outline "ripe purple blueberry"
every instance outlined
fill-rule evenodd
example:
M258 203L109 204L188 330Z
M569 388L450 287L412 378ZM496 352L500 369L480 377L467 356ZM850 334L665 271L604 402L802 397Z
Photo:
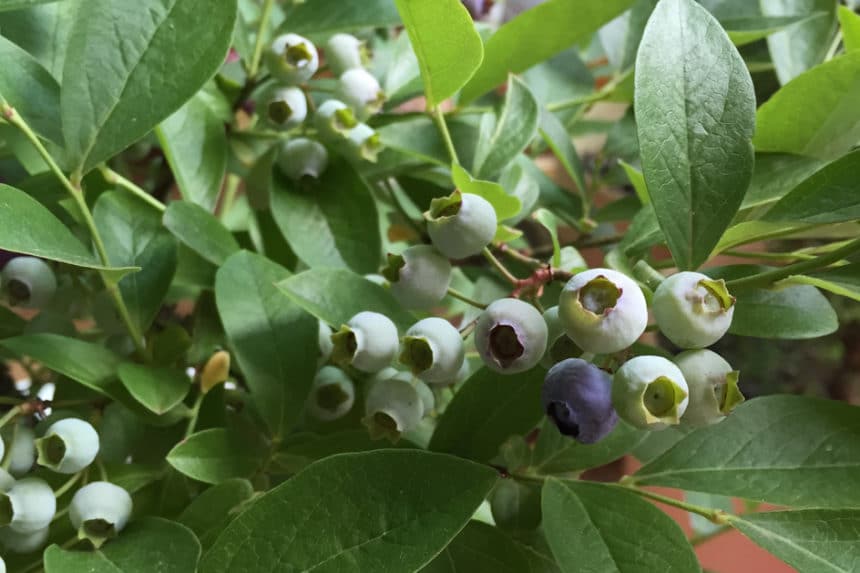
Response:
M617 423L618 416L612 404L612 378L593 364L577 358L569 358L553 366L546 375L542 393L542 402L544 410L562 434L569 436L584 444L593 444L600 440L611 432Z
M546 324L541 314L534 306L517 299L505 298L493 302L483 312L478 319L475 330L475 344L484 363L490 368L500 373L511 374L528 370L538 364L546 351L548 333Z

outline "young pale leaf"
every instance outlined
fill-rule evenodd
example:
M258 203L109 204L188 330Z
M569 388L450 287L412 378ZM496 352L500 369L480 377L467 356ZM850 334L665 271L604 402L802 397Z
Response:
M171 201L168 206L163 216L163 224L177 239L208 261L216 265L222 265L230 256L239 251L240 247L233 236L216 217L200 206L194 203L186 201Z
M437 557L420 571L420 573L457 573L461 572L478 573L521 573L532 571L523 552L514 541L496 527L472 519L466 526Z
M378 131L383 145L389 149L446 167L450 166L451 159L438 128L430 118L420 117L401 121L380 127ZM470 165L480 135L473 119L468 116L462 118L450 117L447 122L459 160L466 165Z
M741 204L752 174L754 160L751 142L755 124L755 100L751 78L744 62L714 17L692 0L661 0L651 17L645 31L636 62L635 107L643 171L653 206L676 264L683 269L695 269L706 260Z
M290 276L289 271L259 255L241 250L228 259L216 274L215 291L218 311L226 333L260 414L274 435L283 435L298 418L316 372L318 323L282 294L274 284Z
M110 263L119 266L140 266L140 271L122 278L118 283L132 319L145 332L155 317L167 294L177 266L177 248L175 239L162 227L160 214L145 203L125 192L104 192L96 202L93 212L95 223L102 237Z
M227 527L201 562L200 573L258 573L262 571L360 571L416 571L437 555L464 526L496 481L496 472L486 466L449 456L414 450L382 450L368 453L336 455L317 462L261 497ZM445 476L444 482L426 479L432 475Z
M278 33L289 33L329 35L338 32L345 32L374 27L396 26L402 23L392 0L363 0L359 2L345 2L341 0L314 0L309 2L294 3L286 12L284 22Z
M429 449L479 460L489 460L497 454L500 445L512 435L524 434L533 428L541 419L540 392L544 374L543 369L537 368L515 375L502 377L486 368L482 368L469 377L445 411L439 422L430 442Z
M381 263L382 248L376 205L368 185L352 166L344 161L337 161L328 167L316 185L309 189L304 189L285 177L276 175L273 179L271 198L271 208L274 219L286 240L300 259L310 267L348 267L359 273L376 273Z
M203 97L198 95L189 100L178 110L162 122L156 130L162 148L174 174L180 191L185 199L197 204L211 212L216 206L226 168L228 153L228 145L223 122Z
M451 165L452 179L456 187L463 192L478 195L487 200L493 206L499 221L513 217L520 213L522 205L518 198L505 192L501 185L497 183L473 178L465 169L455 162Z
M394 0L407 31L417 58L428 102L431 106L435 106L451 96L471 78L480 65L483 58L483 44L465 7L459 0Z
M299 273L281 282L277 286L287 297L309 313L332 326L339 327L359 312L370 311L382 313L392 320L399 328L405 331L415 322L415 317L403 309L385 288L346 269L336 269L318 268Z
M779 82L784 84L823 61L826 54L836 27L836 20L835 16L837 3L833 0L768 0L760 3L764 16L779 17L802 15L809 17L802 22L768 37L767 42Z
M691 432L669 450L640 469L635 476L637 484L663 486L739 497L794 507L860 507L860 491L853 485L860 477L860 409L843 403L806 397L784 395L757 398L744 403L721 423ZM810 435L816 439L800 439Z
M785 282L789 284L808 284L838 295L847 297L860 302L860 263L848 264L850 265L839 266L829 270L809 275L798 275L787 278Z
M845 6L839 6L838 11L838 17L841 28L844 45L847 52L855 52L860 50L860 16L854 12L849 8Z
M62 124L69 160L75 169L85 172L138 140L185 103L217 70L224 60L230 44L236 15L236 0L143 0L127 3L118 3L111 0L90 0L80 4L70 38L65 61L61 94Z
M461 93L460 104L468 103L505 81L509 73L519 73L581 41L633 4L633 0L604 0L600 2L561 0L550 0L524 12L500 28L487 42L484 49L484 59L480 67Z
M266 450L264 445L239 432L226 428L213 428L193 434L175 446L167 456L167 462L178 471L187 476L206 483L217 484L231 479L251 477L264 461Z
M781 511L754 513L732 519L729 523L750 539L790 565L800 573L843 573L858 570L857 556L860 552L860 509L811 509L794 511Z
M533 212L532 217L546 229L550 236L553 247L553 252L551 260L551 266L558 268L561 266L561 248L558 236L558 220L552 212L541 207Z
M496 175L514 160L532 140L536 133L540 112L538 104L531 92L523 81L514 76L509 76L504 104L501 113L495 123L491 136L479 138L472 171L480 178L486 178ZM494 118L491 114L486 118ZM482 132L484 126L482 121Z
M123 384L132 396L145 407L157 414L164 414L182 402L191 387L191 382L186 373L181 370L168 368L157 368L131 363L124 363L119 366L118 375Z
M858 199L857 181L860 170L860 150L850 153L823 167L800 183L772 207L763 218L769 221L797 221L805 223L836 223L860 219L860 199Z
M604 465L616 460L632 450L648 436L648 432L637 430L621 421L609 435L596 444L584 445L560 433L552 422L546 421L542 424L540 433L532 453L529 472L545 475L570 473Z
M860 83L856 80L860 72L860 53L854 52L833 59L802 74L783 87L759 108L757 115L757 131L753 143L758 151L784 152L826 159L833 159L850 149L860 140L860 113L856 104L860 99Z
M44 551L44 573L187 573L196 569L201 552L200 544L194 534L187 528L177 523L160 518L144 517L129 524L118 537L96 551L74 551L65 549L53 544Z
M545 482L542 494L543 525L550 547L564 573L584 571L611 571L621 573L663 573L668 570L688 573L701 572L697 558L679 526L668 516L652 504L633 493L619 487L585 482L551 478ZM635 551L631 550L631 540L635 540Z
M60 90L57 82L46 69L41 66L31 55L4 37L0 37L0 61L5 62L0 68L0 102L5 101L27 122L36 133L56 143L62 142L62 133L60 127Z

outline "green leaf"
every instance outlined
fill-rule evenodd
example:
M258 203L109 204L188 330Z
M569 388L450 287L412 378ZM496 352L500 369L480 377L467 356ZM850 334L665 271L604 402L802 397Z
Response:
M132 363L124 363L119 366L118 373L120 380L132 396L145 407L157 414L164 414L181 403L191 388L191 382L186 373L178 369L149 367Z
M541 115L539 131L541 136L561 164L565 171L571 178L580 194L584 194L586 189L584 168L577 152L573 145L572 140L565 127L557 117L551 113L544 111Z
M109 260L116 266L139 266L141 271L122 278L118 283L132 319L145 332L155 317L167 294L177 267L177 249L175 239L162 227L160 214L145 203L125 192L118 191L101 194L93 209L93 218L102 237Z
M366 429L357 430L345 430L319 436L312 435L284 446L278 451L273 460L273 466L288 473L296 473L312 463L321 459L340 453L369 451L393 447L389 442L371 439ZM395 444L397 448L409 448L417 446L402 438Z
M193 434L176 445L167 456L167 462L178 471L187 476L206 483L218 484L230 479L251 477L265 460L266 449L263 444L237 431L226 428L213 428Z
M478 195L487 200L493 206L499 222L519 214L522 204L518 198L505 192L501 185L497 183L473 178L465 169L455 162L451 166L452 179L456 187L462 192Z
M855 104L860 98L860 81L856 80L860 72L860 53L855 52L835 58L800 75L777 92L758 109L756 133L753 143L758 151L784 152L827 159L832 159L851 149L860 139L860 111ZM808 102L816 102L813 107Z
M420 573L522 573L530 571L530 567L523 552L510 538L497 528L487 524L472 520L466 526L437 557L420 571Z
M7 11L18 10L37 5L51 2L55 2L58 0L0 0L0 12Z
M731 293L736 297L735 312L729 332L735 335L775 339L806 339L820 337L834 332L838 327L838 317L827 299L815 287L802 285L784 287L776 286L766 289L747 289ZM708 269L706 273L715 278L723 278L727 280L746 276L771 269L752 265L740 265Z
M700 572L701 568L693 550L680 528L670 517L642 498L617 486L550 478L545 483L542 494L543 525L549 544L563 572L598 571L611 571L621 573L663 573L668 570L682 572ZM635 550L631 550L631 540L635 540Z
M860 50L860 16L845 6L838 6L838 18L842 32L842 37L846 52L854 52Z
M572 2L568 0L549 0L522 13L501 27L486 43L484 49L484 59L479 69L462 90L460 104L468 103L505 81L509 73L519 73L585 39L632 4L634 0L607 0L599 2Z
M0 37L0 59L5 63L0 69L0 101L4 100L17 111L36 133L56 143L62 141L62 133L60 127L60 90L59 85L49 72L28 53L4 37Z
M81 4L77 12L67 51L61 91L62 125L70 163L77 169L85 172L135 142L178 109L210 79L222 64L229 48L236 15L236 0L225 0L214 3L204 0L146 0L119 4L110 0L91 0Z
M540 392L545 371L537 368L515 375L502 377L487 368L481 368L469 377L448 406L438 423L429 445L429 449L478 460L489 460L497 454L500 445L511 436L525 434L539 422L543 414L540 402Z
M44 563L45 573L188 573L196 570L201 551L200 545L193 533L178 523L155 517L144 517L131 522L117 538L96 551L70 551L53 544L44 551Z
M101 270L108 270L115 279L137 269L131 268L123 268L109 269L100 264L76 237L47 209L29 195L15 188L0 184L0 249L34 256L80 267Z
M310 189L305 189L285 177L274 177L271 198L272 214L284 237L299 258L310 267L348 267L360 273L376 273L381 263L382 247L376 206L367 183L346 161L337 161L328 167L317 183Z
M6 7L16 7L14 11L4 13L2 17L3 21L2 35L22 48L34 57L58 82L61 78L69 32L71 28L74 12L77 7L74 2L49 0L51 4L40 0L1 0L0 10L12 9ZM61 133L60 144L63 141Z
M519 155L533 139L537 131L540 110L537 102L525 83L515 76L509 76L504 103L499 117L495 119L493 115L485 115L484 119L490 118L495 121L491 136L479 138L472 170L480 178L486 178L496 175ZM485 129L484 122L482 122L481 131Z
M444 142L435 123L429 118L423 116L394 123L380 127L378 131L381 141L386 148L446 167L450 166L451 159ZM467 165L471 164L469 159L474 153L479 134L473 118L467 116L462 118L451 117L446 120L460 161Z
M4 306L0 306L0 339L13 337L22 334L26 328L28 324L26 320L11 310Z
M259 255L241 250L229 258L216 274L215 291L218 311L237 360L259 411L272 433L278 437L287 432L299 417L316 371L318 323L282 294L275 285L290 275L289 271Z
M337 32L360 30L366 28L393 26L400 25L400 19L394 4L391 0L363 0L359 3L347 2L340 0L315 0L308 2L294 3L286 13L284 23L279 29L279 33L293 32L303 34L315 34L328 35Z
M428 102L431 106L436 106L459 90L473 75L480 65L483 58L483 45L466 8L459 0L394 0L417 58Z
M779 284L807 284L860 302L860 263L856 263L837 267L810 275L794 275Z
M630 183L633 187L637 197L642 205L650 204L650 198L644 177L641 172L633 166L623 160L619 160L619 164L624 171Z
M251 499L254 493L251 483L243 479L229 479L206 490L191 502L176 519L179 523L187 527L197 536L205 550L209 548L219 534L238 513L244 503Z
M464 526L496 481L496 473L491 468L453 457L414 450L381 450L367 453L335 455L316 463L261 497L228 526L201 562L200 573L253 573L299 571L416 571L437 555ZM427 476L446 476L442 481L427 480Z
M640 469L635 475L636 484L657 485L738 497L796 507L860 507L860 491L853 485L860 476L860 409L840 402L786 395L755 398L739 406L720 424L691 432L669 450Z
M783 560L801 573L842 573L858 571L857 556L860 552L860 511L844 509L813 509L794 511L776 511L750 514L732 519L730 524L763 548Z
M199 205L209 212L213 211L216 205L225 173L228 154L228 145L223 122L208 104L205 98L199 95L189 100L178 110L162 122L156 130L162 149L174 175L183 198Z
M533 211L532 218L542 225L546 229L550 236L553 247L553 252L551 262L552 266L558 268L561 266L561 249L558 237L558 220L552 212L543 208Z
M860 150L848 154L822 168L801 182L770 209L763 219L770 221L797 221L805 223L835 223L860 219L860 195L857 191L857 174L860 169Z
M333 269L317 268L299 273L281 282L276 286L290 299L309 313L332 326L339 327L359 312L364 311L378 312L387 316L402 330L406 330L415 322L415 318L401 307L386 289L346 269Z
M585 445L561 434L551 422L545 421L535 444L529 466L529 471L543 475L575 472L607 464L620 458L631 451L647 437L648 433L635 429L621 421L611 433L596 444Z
M752 82L744 62L714 17L692 0L661 0L651 17L645 31L636 62L635 107L643 172L654 208L676 264L683 269L695 269L706 260L735 215L750 181L754 160L751 140L755 124L755 99Z
M823 15L823 13L816 13L812 15L786 16L756 16L744 18L720 19L720 23L726 31L733 43L737 46L745 45L756 41L794 25Z
M197 204L187 201L171 201L168 206L163 216L163 224L177 239L211 263L220 266L232 255L241 249L233 236L216 217Z
M784 84L823 61L831 41L836 25L835 15L837 0L769 0L760 4L764 15L775 17L819 14L768 37L767 42L779 82Z
M755 167L752 179L740 209L766 206L770 205L780 199L819 169L825 164L817 159L796 155L776 153L761 153L756 155Z

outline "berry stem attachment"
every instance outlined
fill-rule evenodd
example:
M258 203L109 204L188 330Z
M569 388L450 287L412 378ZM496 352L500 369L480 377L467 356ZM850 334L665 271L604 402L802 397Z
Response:
M656 290L658 286L662 283L665 277L653 268L646 262L643 260L639 260L633 268L633 274L635 278L653 290Z
M519 281L504 265L492 253L486 246L482 252L483 256L497 269L501 275L513 285L517 285Z
M17 405L8 411L0 420L0 428L3 427L22 413L22 405Z
M536 269L545 266L544 262L538 259L526 255L504 243L499 243L496 248L503 254L513 260L529 266Z
M459 160L449 131L447 125L444 114L440 107L436 106L432 111L433 117L437 124L439 130L442 136L449 154L452 161L459 164Z
M103 177L108 183L113 184L128 191L163 214L166 209L165 205L160 201L130 180L121 175L105 165L102 165L98 168Z
M273 8L274 0L264 0L261 16L257 32L252 59L249 65L247 74L250 81L255 79L259 71L265 40L266 33Z
M450 296L474 307L481 309L481 310L486 309L487 305L479 302L456 290L451 288L447 288L447 294Z
M73 487L78 482L85 472L85 470L75 474L58 488L54 493L55 498L59 499Z

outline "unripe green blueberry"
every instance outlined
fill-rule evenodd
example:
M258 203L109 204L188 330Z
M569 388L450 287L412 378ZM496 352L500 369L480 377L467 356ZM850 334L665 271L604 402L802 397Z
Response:
M716 353L706 349L699 349L684 352L675 357L674 361L683 374L689 388L689 404L681 420L681 426L700 427L722 421L731 411L745 399L738 387L739 372L732 369L731 365Z
M444 384L452 382L456 377L465 359L465 351L462 338L458 330L446 320L436 317L431 317L419 321L408 329L402 340L402 351L400 355L400 362L409 367L414 375L425 382Z
M307 100L303 91L295 87L288 87L275 90L266 102L266 120L277 129L286 131L301 125L307 117Z
M391 378L376 382L370 389L365 399L365 411L366 415L362 422L368 427L371 439L387 438L393 442L397 441L402 434L411 430L418 426L424 414L424 406L421 397L413 384L396 378Z
M46 527L33 532L19 532L9 527L4 527L0 529L0 546L10 553L25 554L32 553L42 548L46 545L50 531L50 527ZM0 567L0 573L4 573L2 567Z
M47 263L37 257L22 256L10 260L2 270L2 285L11 305L27 308L41 308L51 301L57 289L57 282L53 271Z
M391 293L405 309L427 309L440 303L446 294L451 281L452 267L449 260L429 245L416 245L408 248L399 255L389 254L387 265L381 272L389 283Z
M319 65L318 53L316 47L307 39L296 34L289 33L277 37L265 52L264 59L266 66L273 77L280 81L293 85L304 83L316 73Z
M642 334L647 326L648 314L647 304L642 290L634 280L619 272L610 269L598 268L577 273L565 286L559 298L559 316L569 336L583 351L601 354L618 352L631 346Z
M513 297L493 301L481 314L477 322L474 334L475 345L484 363L491 369L504 374L511 374L528 370L538 364L546 351L548 333L546 324L541 314L534 306Z
M553 306L548 309L542 314L547 326L548 336L547 348L540 364L549 369L555 364L568 358L575 358L581 355L582 351L565 332L565 329L559 317L559 306Z
M325 53L327 62L333 73L338 76L351 69L361 68L367 63L369 59L365 43L350 34L339 33L332 36L326 44Z
M86 421L74 418L67 418L54 423L49 428L44 437L37 440L35 444L38 454L37 463L59 473L68 474L76 473L87 467L92 463L99 451L99 436L95 429Z
M376 162L378 154L382 148L382 144L379 134L372 128L364 123L359 123L347 133L347 148L350 155L356 159L372 162Z
M700 273L692 272L680 272L665 279L656 290L652 302L654 317L662 333L677 346L686 349L703 348L713 344L723 337L731 325L735 300L728 291L723 280L714 280Z
M108 482L101 481L88 484L77 491L70 504L69 511L70 521L78 533L78 539L88 539L97 549L108 540L114 538L124 529L131 515L133 506L132 499L128 492L123 488Z
M635 427L652 430L664 429L670 425L677 425L686 410L689 400L689 392L687 383L680 369L670 361L658 356L638 356L626 361L615 374L612 387L612 403L620 417Z
M7 526L19 533L32 533L45 528L49 526L56 512L56 500L53 491L45 481L37 478L26 478L18 481L6 492L0 493L0 527Z
M354 404L355 396L354 383L344 371L334 366L324 366L316 373L309 398L308 409L312 416L322 421L331 421L341 418L349 412Z
M359 123L350 107L338 100L334 99L329 99L324 102L318 107L314 117L314 124L318 131L321 137L336 141L345 138L351 130L355 128Z
M489 202L480 196L455 190L450 196L432 199L430 208L424 215L427 225L427 229L434 246L444 255L452 259L462 259L478 254L493 240L497 226L497 218L495 210Z
M306 138L295 138L287 141L282 144L277 161L279 167L284 174L291 179L297 181L306 177L318 179L325 170L328 164L328 152L322 144Z
M435 396L432 389L424 382L420 380L414 380L413 384L418 394L422 404L423 416L429 415L435 407Z
M317 364L318 368L327 363L331 356L333 348L333 345L331 341L331 329L324 321L320 320L318 322L318 353Z
M377 79L366 70L359 68L348 70L340 76L335 92L336 97L352 108L357 119L364 120L380 111L385 100L384 94Z
M4 469L0 468L0 492L5 492L12 488L15 482L13 476Z
M9 446L8 458L9 460L8 472L14 476L21 476L29 472L33 466L36 458L35 445L35 435L32 429L23 423L19 423L14 430L12 440Z
M350 365L366 373L375 373L390 365L397 354L399 347L399 340L396 326L389 318L379 313L364 311L355 315L337 332L331 335L333 346L332 358L335 362L342 365Z

